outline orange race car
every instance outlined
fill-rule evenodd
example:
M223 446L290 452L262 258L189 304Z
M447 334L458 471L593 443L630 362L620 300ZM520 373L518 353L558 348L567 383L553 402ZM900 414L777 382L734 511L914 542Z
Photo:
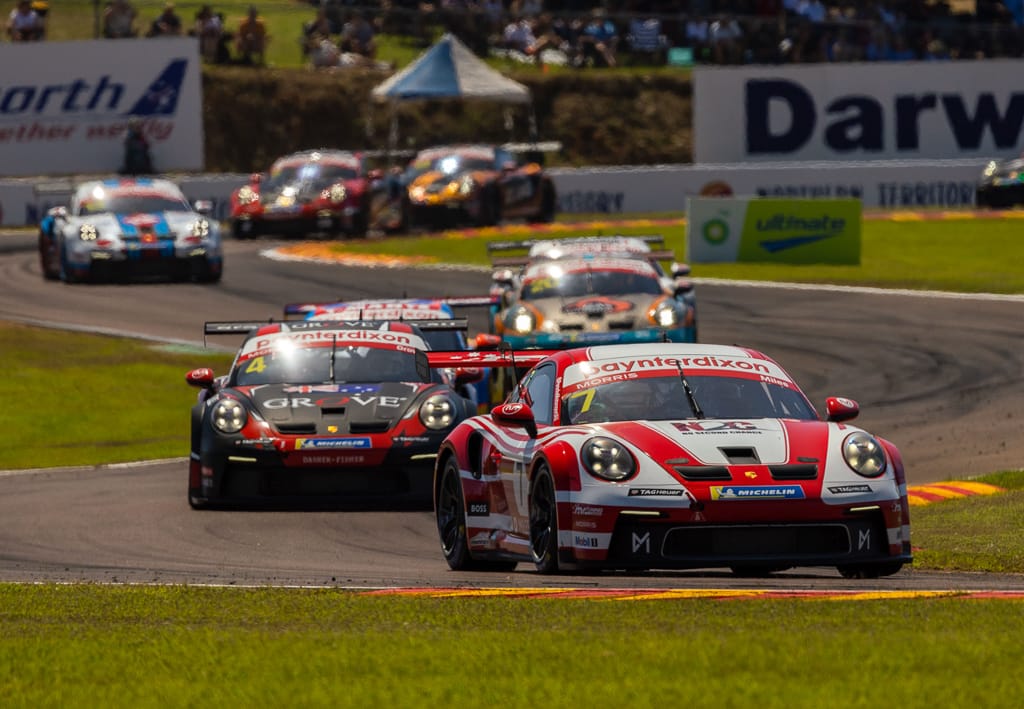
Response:
M525 152L514 145L493 146L481 145L456 145L430 148L419 152L411 161L401 179L406 190L409 226L431 228L471 225L480 226L495 225L507 219L523 219L534 222L553 222L557 209L557 198L553 181L545 173L539 157L540 151ZM519 148L537 147L522 143Z

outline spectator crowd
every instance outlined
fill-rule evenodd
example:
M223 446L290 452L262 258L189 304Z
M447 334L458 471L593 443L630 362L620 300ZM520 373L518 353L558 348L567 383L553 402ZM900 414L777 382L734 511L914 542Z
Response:
M975 59L1024 56L1024 0L309 0L307 19L295 21L298 49L311 67L390 66L378 60L378 36L382 33L409 37L426 48L439 31L451 31L481 56L503 56L534 64L562 64L580 68L617 66L621 64L770 64L827 62ZM203 3L188 22L179 15L172 1L144 19L131 0L104 0L100 31L105 38L197 36L205 62L265 65L270 34L257 6L249 7L244 17L228 26L223 13ZM12 42L44 40L51 6L46 0L18 0L6 19L6 36Z

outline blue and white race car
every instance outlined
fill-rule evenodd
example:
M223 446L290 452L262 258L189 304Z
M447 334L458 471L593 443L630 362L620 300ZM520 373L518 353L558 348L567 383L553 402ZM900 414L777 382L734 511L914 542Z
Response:
M38 246L43 277L48 280L62 280L68 283L119 278L161 276L210 283L219 282L223 271L223 256L219 223L207 215L211 205L201 200L191 205L177 184L165 179L145 178L118 178L83 182L74 190L69 206L51 208L40 223Z

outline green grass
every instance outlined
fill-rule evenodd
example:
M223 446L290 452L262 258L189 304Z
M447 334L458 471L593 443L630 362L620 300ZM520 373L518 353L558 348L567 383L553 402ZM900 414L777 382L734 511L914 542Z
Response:
M1024 470L1005 472L984 476L977 480L1005 488L1007 492L989 496L976 496L912 507L911 512L911 535L916 568L1007 573L1024 573L1024 544L1021 539L1021 532L1024 528Z
M1019 706L1024 696L1019 666L1024 600L936 599L843 602L802 600L536 600L497 598L378 597L340 590L0 585L0 702L9 707L68 706L157 706L636 707L681 706L706 707Z
M1024 271L1017 266L1024 258L1021 220L981 216L974 218L916 221L864 220L862 232L862 262L858 265L791 265L748 263L692 264L693 277L838 284L898 288L945 290L966 292L1024 293ZM455 232L425 237L395 237L332 244L330 248L338 253L373 253L426 257L437 262L490 265L485 242L493 240L558 237L600 233L629 235L659 233L666 237L666 245L682 259L686 253L686 228L682 219L668 220L675 223L666 226L653 219L635 219L623 223L620 217L608 217L596 227L578 228L574 224L584 220L578 215L563 215L553 229L540 231L524 225L511 234L483 229L468 237Z
M191 369L208 365L225 374L232 357L221 352L186 353L140 341L0 324L5 362L18 376L8 378L4 391L20 405L0 408L0 427L5 433L5 444L0 449L0 469L81 465L188 456L189 409L196 400L197 391L187 386L183 375Z

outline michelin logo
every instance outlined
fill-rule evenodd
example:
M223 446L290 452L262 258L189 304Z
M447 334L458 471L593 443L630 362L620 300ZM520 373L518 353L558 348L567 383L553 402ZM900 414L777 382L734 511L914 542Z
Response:
M363 448L369 448L371 443L369 438L333 438L329 439L297 439L296 446L296 450L311 449L340 449Z
M803 499L805 495L801 487L797 486L713 486L711 489L712 499L725 501L738 500L791 499Z

